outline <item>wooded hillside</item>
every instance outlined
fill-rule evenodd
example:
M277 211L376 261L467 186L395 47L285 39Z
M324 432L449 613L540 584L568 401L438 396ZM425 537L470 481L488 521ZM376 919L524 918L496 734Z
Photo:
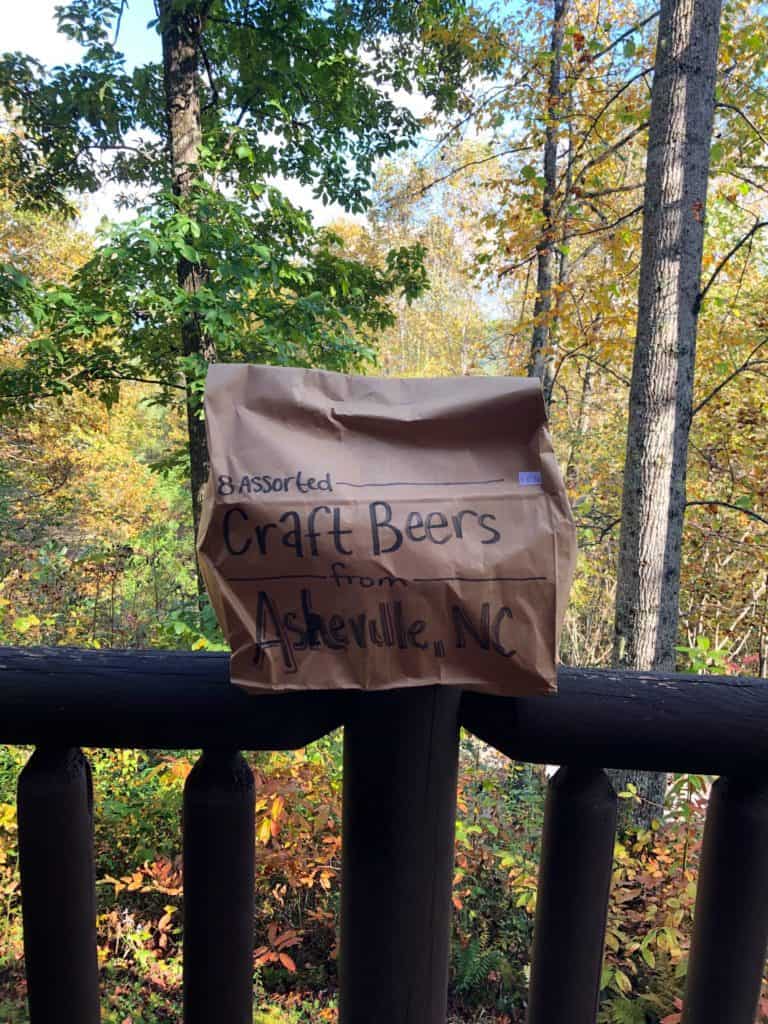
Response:
M59 29L82 47L80 63L49 67L19 53L0 56L0 644L224 649L194 563L194 534L207 464L201 397L206 368L211 361L244 361L397 376L533 375L541 378L553 438L578 527L580 555L560 652L565 663L768 675L768 5L716 0L530 0L475 9L460 3L307 3L296 0L160 0L148 32L162 49L162 62L122 48L123 0L78 0L59 10ZM340 756L337 737L304 754L254 758L259 783L258 840L264 852L260 920L270 939L259 953L259 976L289 1016L263 1016L263 1023L332 1019L338 871ZM530 938L542 789L539 777L520 764L511 773L479 746L467 742L462 763L453 980L456 1011L468 1020L493 998L499 1024L523 1019L519 992ZM611 1024L678 1021L706 779L686 775L663 781L625 775L618 784L639 828L616 846L617 883L599 1020ZM104 900L100 939L104 964L145 986L139 1001L116 1004L114 1020L169 1020L179 983L175 915L181 886L174 816L190 758L104 753L95 762L106 791L100 808L118 840L97 835ZM7 750L0 765L0 908L7 900L7 929L0 923L0 977L8 971L8 1021L16 1019L19 945L12 780L24 753ZM85 230L78 213L88 196L110 189L121 199L96 233ZM294 197L297 182L315 197L310 211ZM302 996L287 995L297 969ZM625 903L631 923L616 923Z

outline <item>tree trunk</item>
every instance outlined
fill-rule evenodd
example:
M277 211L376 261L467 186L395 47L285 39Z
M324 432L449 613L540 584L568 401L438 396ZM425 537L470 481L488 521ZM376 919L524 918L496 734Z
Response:
M646 174L637 330L630 395L615 620L614 665L625 668L674 670L677 638L682 533L686 498L686 470L689 430L691 422L698 305L719 35L720 0L662 0L651 108ZM650 801L635 819L641 823L654 816L654 806L663 798L664 778L657 776L649 787L643 778L641 796Z
M182 202L190 198L202 140L198 70L201 34L209 2L193 2L181 7L172 0L158 0L162 32L163 65L170 166L173 192ZM192 391L189 377L187 383L186 404L188 427L193 524L196 537L199 523L202 489L208 474L208 456L204 422L201 416L201 399ZM215 343L204 330L199 316L193 315L183 320L180 332L181 350L184 356L201 359L208 363L215 361ZM178 283L189 295L197 292L206 279L206 269L181 257L177 266Z
M533 327L528 374L541 380L546 406L550 403L553 383L552 364L549 348L553 299L555 234L554 211L557 189L557 166L562 70L562 56L565 22L569 0L554 0L553 19L550 45L551 57L547 100L544 154L544 185L542 203L543 226L541 236L537 245L537 277Z
M570 445L565 474L566 487L574 491L578 483L579 461L583 443L589 426L589 409L593 388L593 381L594 371L592 362L586 362L583 377L577 417L576 430Z
M763 609L759 632L758 647L758 666L757 677L765 677L768 669L768 574L766 574L765 587L765 591L763 599Z

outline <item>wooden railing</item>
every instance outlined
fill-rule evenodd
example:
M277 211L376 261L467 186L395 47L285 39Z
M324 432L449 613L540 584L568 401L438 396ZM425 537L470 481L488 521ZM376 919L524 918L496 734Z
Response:
M37 746L19 779L18 816L25 950L32 1024L94 1024L100 1019L96 948L91 775L81 747L203 748L202 755L188 777L184 798L184 1019L187 1024L252 1024L254 856L253 777L239 750L299 748L341 725L345 726L340 1017L342 1024L445 1024L446 1015L459 725L515 759L563 765L550 783L546 807L528 1010L528 1024L593 1024L596 1015L616 817L616 797L603 768L637 768L719 775L709 800L684 1010L684 1024L750 1024L754 1022L768 942L768 685L765 681L561 669L559 696L550 698L498 698L433 687L370 694L338 691L250 697L229 685L226 656L172 652L101 652L59 649L0 649L0 742Z

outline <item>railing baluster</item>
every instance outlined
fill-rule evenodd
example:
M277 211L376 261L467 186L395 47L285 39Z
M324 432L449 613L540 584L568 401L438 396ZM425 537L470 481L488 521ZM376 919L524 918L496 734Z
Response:
M252 771L240 753L205 750L191 771L185 786L183 811L184 833L184 961L184 1024L253 1024L254 824L254 785Z
M721 778L713 785L708 808L700 866L693 937L688 970L683 1024L751 1024L755 1019L768 946L768 779Z
M341 916L341 971L340 1024L445 1024L452 905L451 890L453 869L458 749L458 691L431 687L363 695L344 730L344 805Z
M100 1018L98 966L96 948L96 914L93 845L92 792L90 765L78 748L41 748L35 750L20 775L18 785L18 827L25 956L31 1024L97 1024Z
M607 907L612 870L617 807L616 795L605 773L599 770L562 767L550 781L546 802L538 887L528 1014L528 1024L595 1024L603 955Z

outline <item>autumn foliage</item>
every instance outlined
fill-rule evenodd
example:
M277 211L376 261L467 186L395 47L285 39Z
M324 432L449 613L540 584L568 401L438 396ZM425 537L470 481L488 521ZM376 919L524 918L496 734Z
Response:
M0 309L0 644L223 650L211 609L198 595L190 507L188 406L197 409L205 358L179 350L179 324L198 316L226 358L412 376L528 373L538 337L553 437L579 530L580 557L562 640L562 660L582 666L608 665L611 657L628 397L633 368L650 89L656 39L656 6L637 0L535 0L465 16L461 4L390 4L408 46L374 52L381 75L426 88L430 99L420 116L389 106L389 94L360 90L357 26L339 19L339 39L328 38L323 5L291 4L293 34L279 35L269 18L250 42L283 61L283 75L298 74L289 95L276 74L252 90L257 105L241 131L228 134L236 115L217 106L217 82L250 103L246 79L218 72L240 61L248 75L262 72L233 26L211 21L210 67L199 82L203 104L200 177L182 205L172 194L160 138L160 70L150 65L129 74L114 52L116 2L83 0L70 15L93 40L90 77L55 68L53 85L17 55L0 60ZM725 0L708 195L688 211L705 230L681 579L678 669L764 677L768 666L768 363L766 170L768 22L764 5ZM342 737L335 733L301 752L248 755L256 785L255 1024L336 1021ZM179 1018L183 872L179 816L183 786L198 751L94 751L99 954L106 1024L162 1024ZM539 767L512 763L466 736L462 741L450 992L452 1021L520 1024L524 1019L546 779ZM679 1024L708 778L672 776L665 808L650 829L629 831L616 844L598 1024ZM25 1022L14 786L28 750L0 747L0 1022ZM97 237L73 223L71 189L84 189L101 174L128 192L126 219ZM111 157L101 166L65 132L42 157L40 106L66 95L88 117L71 117L71 130L103 131ZM352 213L320 227L265 178L295 172ZM562 11L558 89L552 90L554 8ZM546 303L537 287L537 262L551 256L553 282ZM305 55L309 44L334 51L333 76ZM176 287L182 261L198 275L198 291ZM308 120L302 74L311 76L317 101ZM543 153L555 133L554 175ZM376 39L375 4L363 29ZM768 1022L766 986L757 1021ZM277 124L284 148L268 141ZM302 59L287 52L300 36ZM350 148L363 160L354 176Z

